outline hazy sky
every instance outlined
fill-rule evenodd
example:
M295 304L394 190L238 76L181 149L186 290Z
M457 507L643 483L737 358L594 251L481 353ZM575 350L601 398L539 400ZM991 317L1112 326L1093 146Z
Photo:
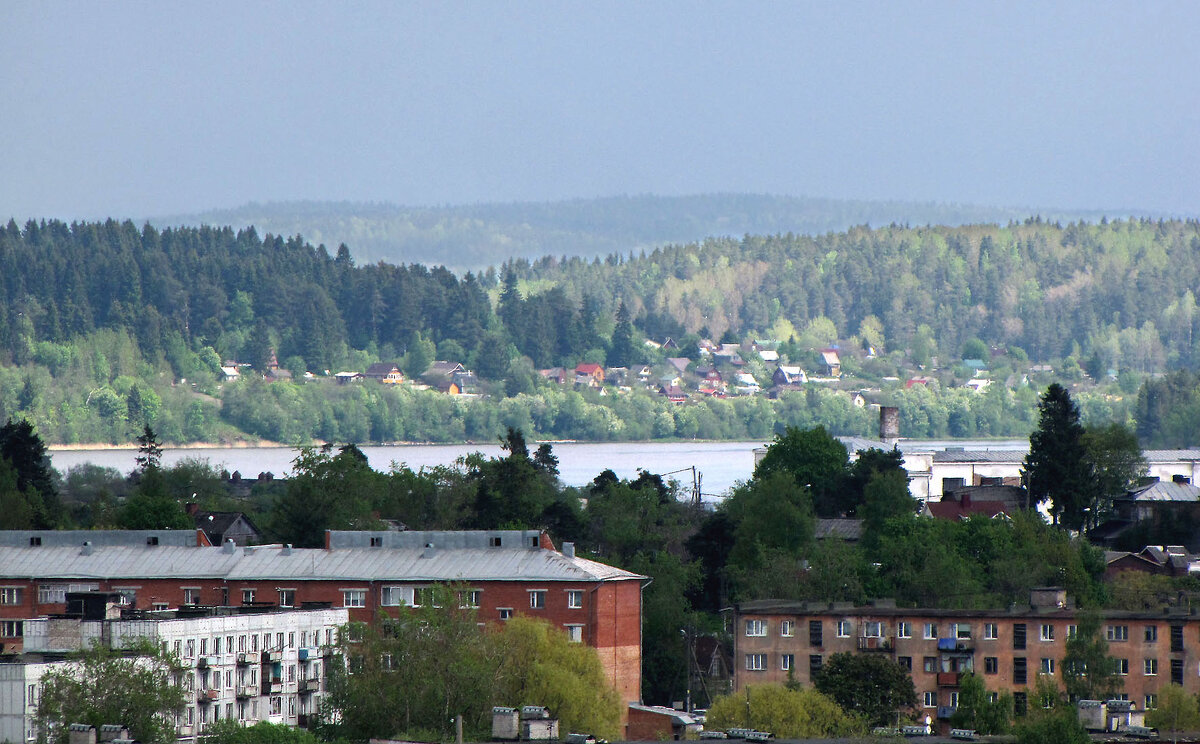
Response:
M1200 6L1197 2L648 2L101 2L0 2L0 218L144 216L291 199L364 200L427 204L724 191L1070 208L1129 208L1200 213Z

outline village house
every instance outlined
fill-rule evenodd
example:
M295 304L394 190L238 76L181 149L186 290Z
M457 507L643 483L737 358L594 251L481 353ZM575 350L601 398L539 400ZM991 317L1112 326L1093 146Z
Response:
M404 376L397 363L391 362L378 362L370 365L362 376L367 379L374 380L383 384L401 384L404 380Z
M824 367L825 374L831 377L840 377L841 373L841 363L839 354L837 350L832 348L828 348L820 350L821 361Z
M261 533L249 518L242 512L199 511L197 504L189 502L184 509L193 518L196 529L203 531L209 544L214 545L221 545L231 540L235 545L242 546L255 544L261 541Z
M476 377L458 362L438 360L434 362L420 377L429 387L450 395L458 395L470 392L472 387L476 384Z
M603 366L597 363L580 362L576 367L574 371L576 384L594 388L602 386L605 381L605 372Z
M807 383L808 379L804 371L801 367L792 365L779 365L773 374L772 381L773 385L782 386L797 385Z
M564 385L568 382L568 374L566 369L562 367L554 367L547 369L539 370L539 374L546 379L557 384Z

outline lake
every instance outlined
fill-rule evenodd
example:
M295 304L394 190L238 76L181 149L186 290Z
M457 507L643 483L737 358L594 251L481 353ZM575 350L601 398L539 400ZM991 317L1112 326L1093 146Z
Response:
M695 467L701 477L701 492L711 496L721 496L738 481L748 479L754 468L753 449L765 445L761 440L735 442L656 442L600 443L565 442L553 444L563 483L573 486L584 486L605 469L611 469L621 478L635 478L639 469L673 478L690 490L692 483L691 468ZM164 448L163 465L170 465L187 458L206 460L215 467L253 477L264 471L283 477L290 472L297 450L285 447L249 447L245 448ZM490 457L503 455L500 445L463 444L443 445L362 446L372 468L385 471L394 463L402 463L415 470L424 467L453 464L459 457L476 451ZM136 449L97 449L93 450L51 450L52 465L61 472L85 463L114 468L126 474L135 468ZM968 449L1022 449L1028 446L1027 440L917 441L901 442L901 448L907 450L925 450L956 446Z

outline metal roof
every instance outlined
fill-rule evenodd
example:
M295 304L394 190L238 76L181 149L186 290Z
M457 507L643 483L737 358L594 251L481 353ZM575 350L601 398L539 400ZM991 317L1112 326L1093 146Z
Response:
M491 548L512 549L526 549L539 546L542 532L538 530L484 530L428 531L411 530L399 531L342 531L330 530L329 535L329 546L334 549L375 547L387 549L404 548L420 549L431 544L437 549ZM380 545L372 545L373 540L378 540Z
M0 530L0 547L29 547L33 538L39 539L42 547L62 546L78 548L88 541L95 546L107 545L146 546L153 537L159 546L196 546L198 539L197 530L193 529L183 530Z
M291 549L275 546L228 551L221 547L131 546L95 546L91 548L42 546L38 547L0 547L0 578L93 579L187 579L244 580L449 581L581 581L640 580L646 577L611 566L545 549L503 550L483 548L447 549L411 549L401 548Z
M1123 499L1140 502L1153 501L1194 502L1200 501L1200 488L1189 483L1178 483L1170 481L1158 481L1132 491Z
M973 462L996 463L1023 463L1027 452L1020 450L975 450L948 449L933 452L933 462L944 463L968 463Z

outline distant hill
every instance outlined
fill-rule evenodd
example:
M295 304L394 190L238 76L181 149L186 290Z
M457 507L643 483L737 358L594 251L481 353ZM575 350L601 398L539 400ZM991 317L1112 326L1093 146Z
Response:
M646 196L616 197L533 203L501 203L422 208L380 203L344 202L308 202L252 203L232 209L150 219L157 228L182 225L254 226L260 234L300 235L313 244L325 244L332 254L340 243L345 243L358 263L388 262L444 265L455 271L477 270L515 258L533 259L544 256L592 257L633 253L667 244L697 242L709 237L784 234L818 235L864 225L956 225L1018 221L1037 214L1048 220L1073 221L1132 216L1099 211L1040 210L913 202L845 200L748 194L711 194L676 197ZM1163 217L1139 211L1135 216Z

